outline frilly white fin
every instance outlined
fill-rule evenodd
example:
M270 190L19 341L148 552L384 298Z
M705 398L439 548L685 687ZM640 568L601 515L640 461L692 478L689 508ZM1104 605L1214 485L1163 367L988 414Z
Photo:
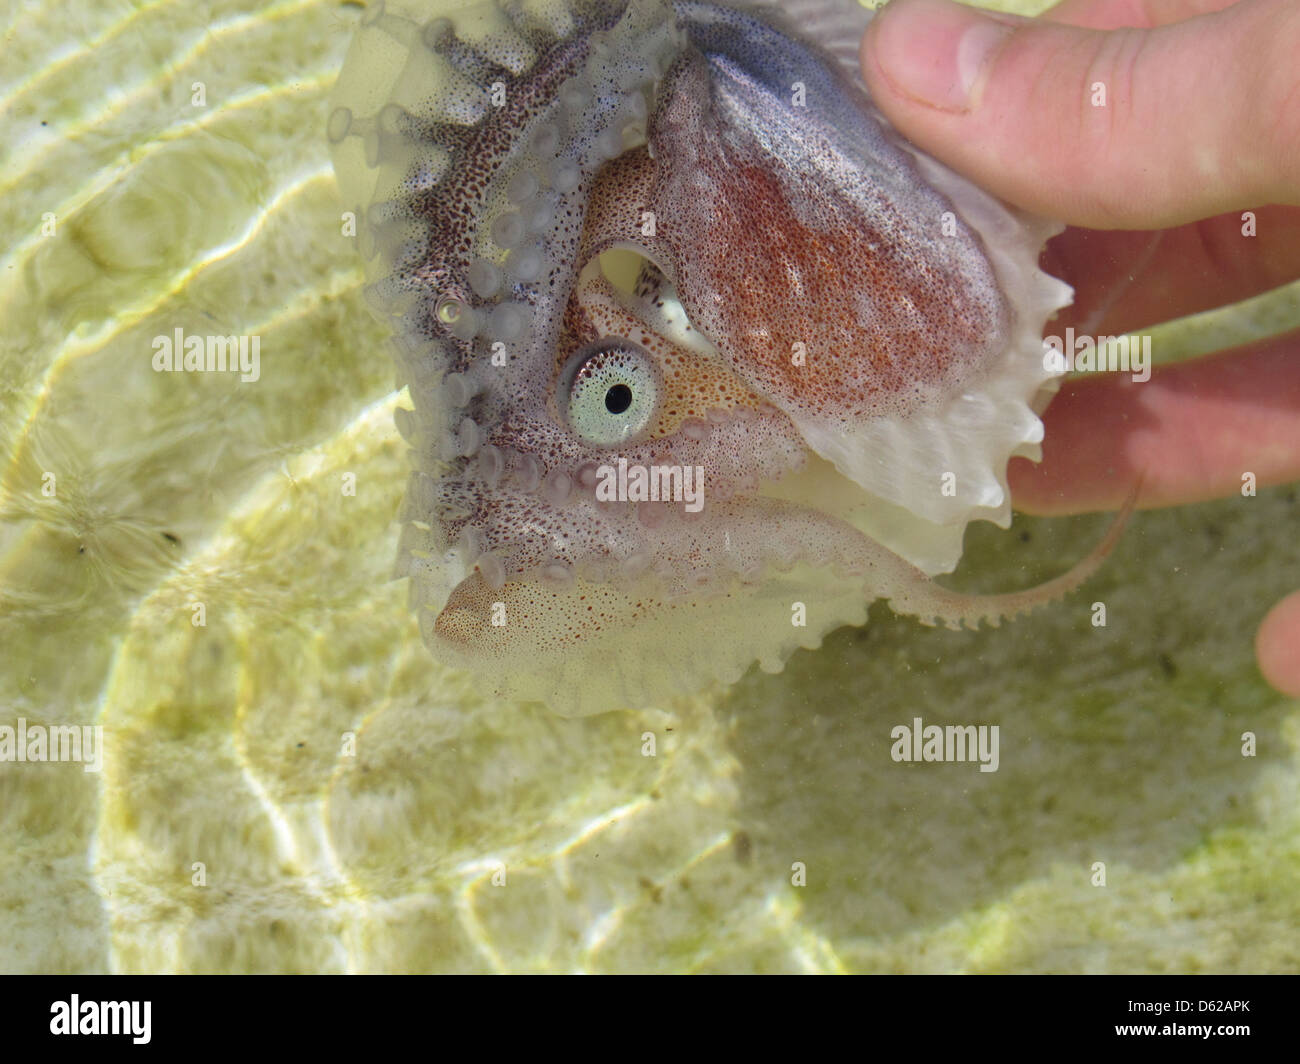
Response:
M583 716L617 709L650 705L675 696L693 693L712 683L733 684L756 659L764 670L777 673L797 647L817 648L825 634L845 624L864 624L868 602L852 582L835 581L827 569L801 564L787 573L767 573L760 582L711 599L660 599L652 582L639 590L577 581L567 589L550 588L535 581L511 583L494 592L477 576L459 586L439 620L436 645L443 661L481 673L502 697L543 702L560 716ZM808 605L807 627L792 626L792 602ZM479 621L497 604L506 626L494 628ZM634 644L627 639L627 625L638 626ZM426 611L421 621L433 628L433 616Z
M936 409L921 410L909 417L887 417L864 423L845 434L840 427L800 423L801 431L815 449L870 494L888 503L883 507L859 506L853 524L930 574L952 571L960 557L965 527L971 520L986 519L1004 528L1010 524L1011 501L1006 476L1006 464L1013 455L1039 460L1044 429L1038 416L1057 389L1063 371L1048 366L1041 334L1047 321L1073 300L1073 288L1037 267L1043 245L1064 226L1010 208L947 167L920 152L896 134L873 105L872 111L894 141L911 155L925 180L951 201L962 219L978 233L1013 316L1011 337L997 364L988 367L982 387L978 381ZM858 58L861 38L875 13L852 0L795 0L781 6L785 23L838 60L841 70L865 91ZM938 477L951 472L952 495L944 492Z
M1013 455L1039 459L1044 430L1038 414L1059 385L1062 370L1051 367L1042 338L1043 325L1074 296L1071 287L1039 269L1036 261L1045 241L1062 229L1061 225L1015 212L932 159L917 154L916 163L928 181L947 196L981 238L1012 313L1011 341L983 377L935 409L921 409L909 416L891 416L865 421L845 433L842 428L803 423L799 427L811 446L864 489L904 510L862 528L929 573L950 571L959 559L965 527L971 520L986 519L1004 528L1010 524L1011 499L1006 477L1007 462Z
M900 557L834 521L823 522L821 542L802 552L810 559L736 580L728 590L705 597L664 598L656 581L624 586L575 580L559 588L533 580L491 588L478 572L458 586L441 615L421 610L421 622L445 662L487 672L500 696L544 702L559 715L578 716L649 704L717 682L734 683L755 659L766 672L779 672L795 648L817 648L826 634L844 624L864 624L869 602L883 596L895 612L951 628L991 626L1064 597L1090 578L1116 545L1138 496L1136 490L1094 550L1062 575L1031 589L998 595L968 595L942 587ZM624 631L634 625L639 636L631 649ZM784 546L775 554L788 557L795 552ZM804 624L794 624L796 610Z

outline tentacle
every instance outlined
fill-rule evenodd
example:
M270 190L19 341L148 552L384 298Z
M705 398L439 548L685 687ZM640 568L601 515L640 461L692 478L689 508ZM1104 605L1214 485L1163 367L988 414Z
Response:
M1106 534L1091 552L1065 573L1038 586L1020 591L993 595L969 595L946 588L934 582L920 570L907 565L911 572L900 588L892 593L884 592L892 609L897 613L916 617L919 622L930 626L941 622L951 629L958 629L964 625L977 629L983 620L996 628L1003 619L1010 619L1060 599L1077 589L1095 573L1117 544L1137 501L1141 487L1139 482L1111 524Z

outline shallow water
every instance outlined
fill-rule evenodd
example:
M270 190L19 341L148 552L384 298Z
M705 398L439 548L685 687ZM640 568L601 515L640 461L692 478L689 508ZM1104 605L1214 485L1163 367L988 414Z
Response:
M406 470L384 337L363 303L355 251L343 237L324 135L327 95L361 9L351 4L90 4L74 23L48 4L9 5L0 16L6 56L0 75L0 321L0 723L102 725L103 769L0 761L0 971L1282 971L1300 966L1300 705L1269 690L1252 662L1253 631L1282 590L1300 584L1295 488L1136 517L1112 560L1082 592L1025 620L977 633L927 630L877 604L865 629L842 629L772 677L752 669L737 686L646 711L566 721L540 707L496 703L429 659L391 569ZM1105 517L973 527L955 585L984 591L1031 585L1087 552ZM920 716L926 723L999 724L1000 766L895 764L889 731ZM258 379L153 371L154 340L182 331L259 338ZM1216 315L1168 332L1188 349L1300 320L1294 293L1244 315ZM1258 736L1258 757L1240 756L1244 731ZM1107 603L1107 627L1090 624L1094 601Z

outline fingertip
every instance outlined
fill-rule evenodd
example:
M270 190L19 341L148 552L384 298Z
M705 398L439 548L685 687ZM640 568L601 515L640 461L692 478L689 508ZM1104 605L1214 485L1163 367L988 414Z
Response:
M1295 201L1295 65L1279 59L1300 45L1300 13L1281 3L1238 4L1214 14L1154 28L1101 31L1044 20L1021 20L940 0L893 0L872 20L859 51L863 76L877 106L906 138L996 195L1031 212L1094 229L1157 229L1258 203ZM1223 71L1215 81L1206 81L1205 70Z
M975 102L1003 43L1014 31L1014 26L988 14L941 0L895 0L876 14L862 43L861 58L865 78L872 84L912 103L957 115L968 111Z
M1083 31L970 7L947 0L892 0L874 16L861 43L859 56L863 77L874 103L905 137L993 194L1034 213L1096 227L1095 211L1082 211L1077 219L1062 208L1061 197L1074 199L1079 170L1065 162L1072 150L1071 131L1075 126L1055 113L1068 106L1076 59L1065 65L1056 60L1061 53L1077 53L1077 38ZM1044 72L1050 69L1054 76L1045 83Z
M1255 647L1258 666L1266 681L1279 692L1289 697L1300 698L1300 590L1288 596L1274 606L1265 617L1257 633Z

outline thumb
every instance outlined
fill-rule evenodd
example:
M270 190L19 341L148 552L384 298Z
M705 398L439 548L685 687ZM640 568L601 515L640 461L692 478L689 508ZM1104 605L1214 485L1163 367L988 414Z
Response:
M1300 203L1300 6L1289 0L1245 0L1221 11L1159 28L1100 31L971 9L945 0L893 0L872 20L861 46L863 75L878 107L913 142L995 194L1032 212L1090 228L1165 228L1231 210L1271 203Z

